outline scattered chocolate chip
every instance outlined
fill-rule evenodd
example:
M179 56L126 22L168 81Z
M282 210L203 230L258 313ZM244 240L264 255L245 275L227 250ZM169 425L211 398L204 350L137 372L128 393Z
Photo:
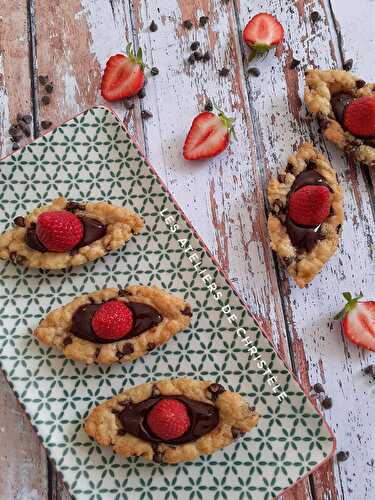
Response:
M190 45L190 49L193 51L195 51L199 48L200 44L199 41L195 41Z
M19 149L20 148L20 144L19 146L18 142L14 142L12 145L12 150L15 151Z
M238 428L234 427L232 427L231 430L232 436L234 440L235 440L243 436L245 433Z
M99 356L101 351L101 349L99 346L95 351L94 357L95 357L96 360Z
M45 87L46 92L49 94L51 94L53 92L54 88L53 84L52 83L48 83Z
M31 135L31 131L30 126L23 122L24 121L19 121L18 124L20 128L26 137L30 137Z
M203 56L202 52L199 50L198 50L193 53L193 54L196 61L198 61L202 60Z
M52 122L48 120L43 120L41 123L42 130L43 129L48 129L52 124Z
M150 72L152 76L155 76L159 74L159 69L156 67L152 67Z
M41 100L42 104L44 105L48 105L50 102L50 97L46 95L42 97Z
M290 68L293 69L297 68L300 64L300 60L293 58L291 64L290 63Z
M149 28L151 32L156 32L158 28L158 27L154 20L153 20L150 25Z
M309 170L314 170L316 167L316 162L314 160L310 160L307 162L306 169Z
M324 409L328 409L332 408L332 398L328 397L325 397L322 402L322 405Z
M219 395L225 392L225 388L222 385L217 383L214 383L207 387L208 392L211 394L212 401L213 400L215 401L218 397Z
M12 125L9 129L8 131L11 136L16 136L18 131L18 126L16 125Z
M127 99L125 99L124 102L125 108L129 110L133 109L134 107L134 102Z
M192 315L192 311L190 307L190 306L187 305L181 312L181 314L191 317Z
M45 85L48 81L48 75L42 76L44 75L39 75L38 79L40 84L43 85Z
M207 23L209 19L207 16L201 16L199 19L199 23L201 27L204 27Z
M152 117L153 115L152 113L146 110L142 110L141 113L141 117L145 119L148 119Z
M151 350L155 349L156 346L155 343L151 342L150 341L147 345L147 351L151 351Z
M183 22L183 26L187 29L190 30L193 26L193 24L191 20L186 20Z
M146 93L144 87L137 93L139 94L137 94L140 99L144 98L146 95Z
M310 16L311 21L314 23L315 23L321 20L321 16L318 11L313 11Z
M132 295L131 292L130 292L126 289L120 289L118 293L119 297L126 296Z
M32 121L32 116L29 114L25 115L23 115L22 118L23 122L27 124L30 124Z
M352 69L353 65L353 59L348 59L348 60L344 62L343 67L344 70L346 71L350 71Z
M375 365L370 365L366 367L363 371L365 374L370 375L375 378Z
M228 70L230 69L223 67L225 68L220 69L219 71L219 75L220 77L224 77L228 76L230 71Z
M360 79L356 81L356 87L359 89L363 88L366 84L366 82L364 80Z
M341 230L342 226L343 225L339 224L336 229L337 234L339 234Z
M126 433L127 432L123 429L118 429L117 434L119 436L124 436Z
M63 341L63 345L66 346L71 344L72 342L73 344L73 340L71 336L66 337Z
M341 451L336 454L337 461L341 462L346 461L349 457L350 454L349 451Z
M120 350L117 350L115 356L116 354L116 357L120 360L122 358L123 354Z
M287 173L293 173L294 166L290 163L288 163L285 171Z
M205 111L212 111L213 109L213 105L212 101L208 99L206 102L205 107L204 106Z
M250 67L248 70L248 74L252 75L252 76L256 77L260 76L260 70L258 68L254 67Z
M188 61L192 66L195 62L195 58L193 54L191 54L188 59Z
M207 62L211 59L211 55L209 51L206 51L203 55L203 59L202 57L203 62Z
M313 388L316 394L317 393L324 393L325 391L323 385L319 383L316 383L313 387Z
M123 345L122 354L125 355L129 355L133 353L134 352L134 348L132 344L128 343L127 343Z
M73 201L68 201L65 207L65 209L69 211L73 211L77 210L84 211L86 207L85 206L84 204Z
M25 227L26 225L25 218L21 216L19 216L15 218L13 222L15 223L13 224L19 227Z

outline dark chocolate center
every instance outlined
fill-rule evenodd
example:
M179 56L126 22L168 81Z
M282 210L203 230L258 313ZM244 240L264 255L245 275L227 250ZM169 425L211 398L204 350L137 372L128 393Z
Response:
M190 399L183 396L175 395L177 396L166 396L152 397L142 402L133 404L130 401L123 410L119 413L118 417L120 420L124 431L134 436L149 442L156 443L164 442L173 445L178 445L194 441L213 430L218 425L219 419L219 413L217 407L211 404ZM185 404L190 418L190 425L188 430L179 438L167 441L161 439L154 435L148 427L147 422L147 415L154 405L164 399L175 399Z
M106 340L101 338L96 335L92 327L92 319L95 313L103 304L85 304L77 309L72 318L71 332L78 337L95 343L104 344L116 342L124 339L128 339L137 336L159 324L163 318L156 309L146 304L134 302L124 302L131 310L133 314L133 328L129 333L120 339L112 340Z

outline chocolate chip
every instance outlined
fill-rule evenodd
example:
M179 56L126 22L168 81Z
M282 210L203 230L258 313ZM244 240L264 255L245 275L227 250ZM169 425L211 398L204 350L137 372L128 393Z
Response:
M156 32L158 28L158 27L154 20L153 20L150 25L149 28L151 32Z
M131 292L130 292L126 289L119 289L118 295L121 297L123 296L127 296L132 295Z
M73 340L71 336L66 337L63 341L63 345L66 346L71 344L72 342L73 344Z
M230 72L229 69L224 67L220 70L219 71L219 75L220 77L224 77L228 76Z
M14 142L12 145L12 149L13 151L17 151L20 147L21 146L17 143L19 142Z
M27 124L30 124L32 121L32 116L29 114L25 115L23 115L22 118L23 122Z
M238 439L244 435L245 433L238 428L234 427L232 427L231 430L232 436L234 440Z
M42 130L43 129L48 129L52 124L52 122L48 120L43 120L41 123Z
M160 395L161 394L160 390L156 384L153 384L151 393L153 397L156 397Z
M207 111L212 111L213 109L213 102L212 104L211 100L207 100L204 108L206 112Z
M146 93L144 87L137 93L139 94L137 94L140 99L143 99L146 95Z
M322 405L324 409L328 409L332 408L332 398L328 397L325 397L322 402Z
M133 109L134 107L134 102L131 101L127 99L125 99L124 102L125 108L129 110Z
M119 350L117 350L115 356L116 354L116 356L119 360L123 357L123 353Z
M42 104L44 105L48 105L50 102L50 97L46 95L42 97L41 100Z
M314 160L310 160L307 162L306 169L309 170L314 170L316 167L316 162Z
M142 110L141 112L141 116L142 118L147 120L148 119L153 117L153 114L150 112L146 110Z
M51 94L53 92L54 88L53 84L52 83L48 83L45 87L46 92L49 94Z
M209 19L207 16L201 16L199 19L199 23L201 27L204 27L207 23Z
M153 455L153 461L157 463L162 463L163 461L163 452L160 451L156 448Z
M21 216L19 216L14 219L14 225L18 226L19 227L25 227L26 225L25 218Z
M118 429L117 434L119 436L124 436L126 433L127 432L123 429Z
M85 205L78 202L72 201L68 201L65 207L66 210L71 211L75 211L77 210L84 211L86 207L85 206Z
M150 71L151 75L154 76L158 75L159 73L159 69L156 67L152 67Z
M342 226L343 225L339 224L336 229L337 234L339 234L341 230Z
M209 51L206 51L203 55L203 59L202 57L203 62L207 62L211 59L211 55Z
M218 397L219 395L225 392L225 388L220 384L216 383L214 383L207 387L208 392L211 394L211 398L214 402Z
M356 82L356 86L358 90L359 89L363 88L366 84L366 82L364 80L360 79L359 78Z
M341 451L336 454L337 461L341 462L346 461L349 457L350 454L349 451Z
M191 20L186 20L183 22L183 26L187 29L190 30L193 26L193 24Z
M325 391L323 385L319 383L316 383L313 387L313 388L316 394L317 393L324 393Z
M375 378L375 365L370 365L366 367L363 371L365 374L370 375Z
M285 171L287 173L292 173L294 168L294 166L290 163L288 163Z
M348 59L348 60L344 62L343 67L344 70L346 71L350 71L352 69L353 65L353 59Z
M151 342L150 341L147 345L147 351L151 351L151 350L155 349L156 346L155 343Z
M35 222L31 222L30 225L30 227L31 229L35 229L36 227L36 223Z
M254 67L250 67L248 70L248 74L249 74L255 77L259 77L260 75L260 70L258 68Z
M19 121L18 123L19 127L22 131L26 137L30 137L31 135L31 131L30 126L23 122L24 121Z
M18 125L12 125L9 129L8 131L11 136L16 136L18 132Z
M45 85L48 81L48 75L42 76L44 75L39 75L38 78L39 82L41 85Z
M181 312L181 314L191 317L192 317L192 311L190 307L190 306L187 305Z
M286 178L285 174L278 174L277 178L280 183L284 183L285 182L285 178Z
M200 42L199 41L195 41L190 45L190 49L193 51L196 51L199 47L200 46Z
M134 352L134 348L132 344L128 343L127 343L123 345L122 354L125 355L129 355L133 353Z
M290 63L290 68L293 69L297 68L300 64L300 60L293 58L291 64Z
M188 59L188 61L192 66L195 62L195 58L193 54L191 54Z
M202 52L199 50L198 50L193 53L193 54L196 61L198 61L202 60L203 56Z
M318 11L313 11L310 16L311 21L314 23L315 23L321 20L321 16Z

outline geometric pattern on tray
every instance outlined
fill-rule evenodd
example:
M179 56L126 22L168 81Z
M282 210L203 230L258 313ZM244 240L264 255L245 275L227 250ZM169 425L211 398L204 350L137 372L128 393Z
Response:
M118 118L105 108L95 106L0 162L0 231L10 228L14 218L61 195L73 200L103 200L128 207L141 214L145 221L145 230L119 251L84 266L62 271L39 271L0 261L0 361L9 381L71 492L76 499L229 498L271 499L326 459L333 452L333 439L319 414L298 385L192 231L153 171L142 157ZM255 406L261 417L256 428L238 442L210 456L204 456L193 462L176 465L161 465L134 458L124 459L95 444L83 431L82 423L92 408L122 389L153 380L182 376L211 379L239 393ZM130 364L109 366L87 366L66 359L55 350L39 345L31 334L39 322L51 309L59 307L79 295L106 287L125 286L129 283L157 284L183 297L192 304L194 314L191 328L179 334L162 347ZM218 288L216 292L211 292L199 273L204 269L211 275ZM174 234L164 221L171 214L180 226ZM269 368L277 379L278 389L268 383L265 367ZM196 253L202 264L196 270L188 257ZM228 305L238 318L232 325L228 320ZM277 397L283 390L288 396L280 401ZM219 290L223 294L219 301L213 296ZM189 244L195 250L186 250Z

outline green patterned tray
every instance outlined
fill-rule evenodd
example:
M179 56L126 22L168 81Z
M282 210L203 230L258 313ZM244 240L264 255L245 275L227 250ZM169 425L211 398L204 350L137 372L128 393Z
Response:
M317 411L288 371L226 280L152 169L143 158L119 119L109 109L94 107L0 162L1 231L10 226L14 218L60 195L76 200L106 200L133 208L145 218L145 228L141 235L129 242L123 249L96 262L67 271L49 272L25 269L8 262L0 262L0 360L8 379L74 497L78 499L231 498L272 499L333 454L334 439ZM261 416L258 426L245 438L217 453L186 464L164 466L135 459L125 460L94 444L83 431L82 422L94 406L126 387L161 378L185 376L215 380L245 396L257 409ZM31 335L41 318L50 310L72 300L75 296L107 286L122 286L136 282L161 285L191 302L194 314L191 329L178 335L163 347L129 365L107 367L82 365L65 359L54 350L40 346Z

